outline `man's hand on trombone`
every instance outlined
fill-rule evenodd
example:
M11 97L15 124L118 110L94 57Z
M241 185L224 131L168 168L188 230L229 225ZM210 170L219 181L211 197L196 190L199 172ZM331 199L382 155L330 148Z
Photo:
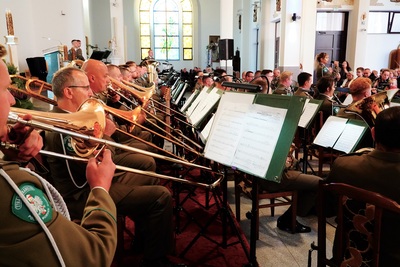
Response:
M18 150L6 149L2 150L7 160L25 161L29 161L31 158L36 156L43 147L43 142L42 138L38 132L34 130L34 128L18 123L9 128L9 132L2 141L3 142L14 144L18 145ZM27 121L32 119L32 115L26 113L22 118Z

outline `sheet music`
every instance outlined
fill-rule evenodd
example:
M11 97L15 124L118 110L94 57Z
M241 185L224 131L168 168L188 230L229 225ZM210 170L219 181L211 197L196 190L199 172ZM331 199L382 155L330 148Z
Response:
M303 112L300 118L298 125L299 127L306 128L315 115L318 109L319 105L314 103L306 102L304 106Z
M185 112L189 106L194 100L196 96L200 93L199 90L195 90L189 97L185 102L183 106L182 106L180 110L181 112Z
M353 101L352 95L349 93L345 99L342 103L342 105L345 105L346 106L352 103Z
M281 108L277 108L255 104L252 105L247 113L244 123L242 132L231 165L240 169L248 172L260 177L264 177L267 171L280 134L287 110Z
M190 116L199 103L205 98L206 98L209 92L208 93L209 88L208 87L204 87L201 91L198 96L189 107L187 111L187 115Z
M352 151L361 135L363 133L364 127L348 123L337 141L333 148L336 150L346 152L344 153L349 153Z
M211 130L212 125L215 117L215 114L213 114L209 121L207 123L203 130L200 133L200 137L204 145L206 143Z
M390 107L400 106L400 103L396 102L390 102Z
M219 119L214 121L212 128L212 134L207 141L205 151L205 156L224 165L231 166L232 161L235 154L235 151L243 130L243 127L249 105L248 103L225 103L224 109L218 109L217 113L219 113Z
M195 109L190 117L191 122L194 126L198 126L198 125L201 121L209 112L213 107L219 100L221 98L221 94L217 92L220 90L216 88L214 88L208 95L206 99L200 103L199 104Z
M387 95L390 102L392 99L399 90L400 89L390 89L386 91L387 93Z
M330 116L326 121L323 126L322 128L317 135L313 143L324 147L333 147L336 141L346 126L348 119L338 117L334 116Z

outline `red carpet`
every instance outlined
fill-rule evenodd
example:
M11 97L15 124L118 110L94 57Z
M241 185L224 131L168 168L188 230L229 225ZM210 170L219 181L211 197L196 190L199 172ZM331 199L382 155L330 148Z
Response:
M191 267L210 266L216 266L220 267L227 266L231 267L242 266L248 262L245 252L234 229L229 223L225 224L227 242L228 246L224 248L218 245L223 242L223 231L222 214L226 214L225 209L218 208L214 199L210 197L210 208L207 209L201 206L205 204L206 195L204 189L197 188L182 205L182 209L179 213L179 217L175 216L175 225L180 227L176 234L176 256L169 257L172 262L177 263L184 263ZM140 261L140 255L136 255L130 248L131 240L127 233L125 236L125 255L122 263L118 264L114 262L113 267L130 266L138 266ZM201 229L199 225L203 226L212 219L212 220L204 235L215 241L214 243L201 235L183 257L181 254L194 239ZM247 251L249 246L245 237L240 228L236 227ZM178 195L181 201L188 196L189 190L184 190ZM132 229L133 225L132 221L127 220L127 227ZM228 209L232 219L234 220L232 212ZM234 225L239 226L235 220ZM217 212L218 216L214 216Z

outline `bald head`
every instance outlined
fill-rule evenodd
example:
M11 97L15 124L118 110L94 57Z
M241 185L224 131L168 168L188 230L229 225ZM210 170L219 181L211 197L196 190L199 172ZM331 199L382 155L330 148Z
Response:
M107 86L110 82L108 75L108 71L107 66L101 61L92 59L88 59L90 60L85 61L82 67L82 70L84 70L89 80L90 86L94 93L100 93L106 90Z

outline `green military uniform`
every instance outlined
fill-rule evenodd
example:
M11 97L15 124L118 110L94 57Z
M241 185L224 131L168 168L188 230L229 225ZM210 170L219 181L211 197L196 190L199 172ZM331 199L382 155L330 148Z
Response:
M39 179L26 171L20 170L16 163L0 161L0 166L24 193L28 197L36 199L35 206L52 235L60 251L66 266L110 266L112 262L117 243L116 208L110 196L105 190L97 188L88 192L87 202L85 203L81 225L70 221L51 206L47 196ZM52 245L39 224L29 219L29 211L23 212L24 205L18 199L14 190L4 178L0 176L0 193L2 199L0 203L0 266L59 266L60 264ZM29 187L32 191L27 190Z
M400 203L400 197L399 193L400 187L400 153L382 152L384 151L375 150L371 152L349 154L337 158L333 164L329 175L327 178L327 182L345 183L381 194L394 200ZM384 213L382 222L381 231L379 266L400 266L400 244L397 237L400 237L400 216L391 214Z

